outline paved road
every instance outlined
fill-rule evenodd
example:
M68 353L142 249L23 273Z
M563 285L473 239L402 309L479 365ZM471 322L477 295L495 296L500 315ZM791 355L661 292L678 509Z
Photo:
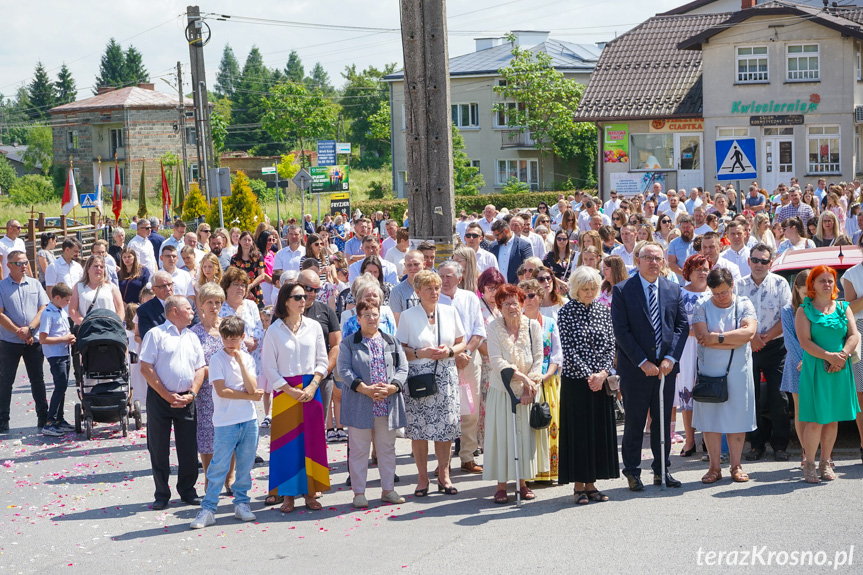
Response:
M232 519L230 500L223 498L215 526L194 533L187 528L197 509L173 501L167 511L150 511L153 490L144 431L122 438L114 426L99 427L92 442L72 435L60 441L37 435L27 380L19 373L13 398L12 433L0 437L0 573L80 573L173 572L188 569L218 573L248 569L302 573L624 573L863 573L863 515L860 497L863 468L855 449L837 454L838 481L812 486L803 484L801 470L769 460L746 466L753 480L737 486L727 478L709 487L698 482L708 464L672 456L674 475L685 483L682 489L664 491L649 485L641 495L628 492L623 478L599 483L612 501L574 508L570 486L536 487L538 499L521 507L492 505L493 484L454 470L454 482L461 492L455 497L433 494L424 500L412 498L416 475L406 439L398 442L398 491L409 498L406 504L381 506L376 471L371 470L368 495L373 507L360 511L351 509L351 492L346 488L345 443L329 447L334 489L323 496L324 510L310 513L301 506L287 517L274 508L263 509L267 467L254 469L253 508L259 520L247 525ZM822 566L790 567L798 551L811 551ZM715 566L707 552L736 552L723 558L739 564ZM833 569L837 555L852 550L851 565ZM269 437L263 436L260 451L265 455ZM765 566L773 552L773 567ZM743 560L755 566L740 567Z

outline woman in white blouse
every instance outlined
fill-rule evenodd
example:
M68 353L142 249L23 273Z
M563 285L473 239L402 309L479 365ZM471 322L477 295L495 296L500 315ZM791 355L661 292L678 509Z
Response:
M304 495L306 508L319 511L322 507L315 497L316 493L329 490L330 486L326 449L324 415L319 383L327 374L328 358L322 330L318 322L303 315L306 297L311 297L299 283L291 282L281 286L274 311L275 317L263 341L262 366L269 391L273 392L273 418L271 432L269 488L271 496L284 497L281 512L288 513L293 512L295 496Z
M82 279L73 287L73 291L69 305L69 315L76 324L81 324L85 316L93 309L108 309L118 314L121 318L125 318L125 307L118 287L108 281L104 257L92 254L88 259L84 267Z

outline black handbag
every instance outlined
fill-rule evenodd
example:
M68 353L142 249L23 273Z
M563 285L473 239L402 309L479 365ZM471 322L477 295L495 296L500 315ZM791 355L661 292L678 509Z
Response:
M408 392L411 398L421 398L437 394L438 389L436 377L438 363L435 359L433 372L411 376L407 377ZM440 344L440 318L436 318L438 347Z
M725 375L719 376L707 376L697 372L695 384L692 391L693 400L704 403L725 403L728 399L728 377L735 349L732 349L730 355ZM737 301L735 300L733 319L734 319L735 330L737 326Z
M545 387L543 384L543 401L532 403L529 416L529 423L530 427L536 430L542 430L548 428L552 421L552 416L549 404L545 399ZM529 327L528 331L530 337L531 351L532 349L532 331Z

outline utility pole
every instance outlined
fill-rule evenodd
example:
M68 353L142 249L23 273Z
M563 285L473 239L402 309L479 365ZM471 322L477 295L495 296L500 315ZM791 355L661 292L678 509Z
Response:
M182 77L181 62L177 61L177 76L179 100L179 120L182 148L182 154L183 168L184 194L188 196L188 182L189 178L187 149L185 119L186 119Z
M445 0L401 0L400 5L405 87L408 193L410 237L433 241L438 245L437 257L445 259L451 255L454 244L454 193L448 56Z
M200 16L199 6L187 6L187 25L185 33L189 46L191 70L191 83L196 112L195 117L197 148L199 164L199 178L204 194L211 200L210 188L208 178L208 160L213 160L213 148L210 127L210 114L206 83L205 63L203 49L210 39L210 32L209 27Z

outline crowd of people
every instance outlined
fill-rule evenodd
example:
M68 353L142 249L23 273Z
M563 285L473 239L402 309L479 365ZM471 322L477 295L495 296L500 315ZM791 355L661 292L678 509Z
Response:
M155 485L154 510L170 505L169 454L172 429L179 463L176 490L183 502L202 506L192 528L211 526L222 490L232 495L237 519L250 521L251 466L269 460L269 492L265 503L290 514L299 496L309 510L321 509L321 495L331 488L326 444L345 441L354 507L365 508L369 462L378 466L383 503L404 503L396 488L396 438L409 438L417 474L414 496L458 493L452 471L483 475L494 503L508 503L510 484L524 501L534 499L537 482L572 484L575 505L608 501L597 482L624 476L632 491L640 491L643 435L650 433L654 485L682 486L672 474L671 444L681 443L680 457L694 457L700 445L709 467L701 482L719 482L726 462L733 482L750 480L742 464L764 458L768 444L776 461L787 461L792 423L802 447L800 464L806 483L835 480L832 456L839 421L856 419L862 435L863 368L858 328L863 326L863 264L843 271L840 300L837 270L822 265L796 274L792 284L769 270L776 256L786 251L861 243L860 184L802 186L794 179L769 194L754 182L742 198L732 186L674 191L655 183L649 193L624 198L613 189L605 203L583 191L533 209L506 210L488 204L480 215L461 213L453 226L458 242L451 254L438 254L436 243L411 239L407 225L384 214L326 216L317 226L308 215L299 222L262 223L254 230L197 228L190 232L181 220L166 223L171 235L162 236L158 219L133 220L134 237L114 227L111 242L97 241L81 266L79 242L44 233L35 263L28 260L17 221L9 221L0 244L0 358L14 366L24 358L41 434L59 438L74 430L63 414L75 329L94 308L115 311L127 328L132 396L146 406L147 439ZM0 432L7 432L14 370L0 371ZM269 457L257 453L260 429L270 431ZM54 381L50 404L42 372L46 357ZM206 479L203 499L196 492L199 460ZM617 423L623 418L623 437L618 450ZM429 442L433 443L435 467L430 472ZM683 430L675 428L677 410L682 414Z

